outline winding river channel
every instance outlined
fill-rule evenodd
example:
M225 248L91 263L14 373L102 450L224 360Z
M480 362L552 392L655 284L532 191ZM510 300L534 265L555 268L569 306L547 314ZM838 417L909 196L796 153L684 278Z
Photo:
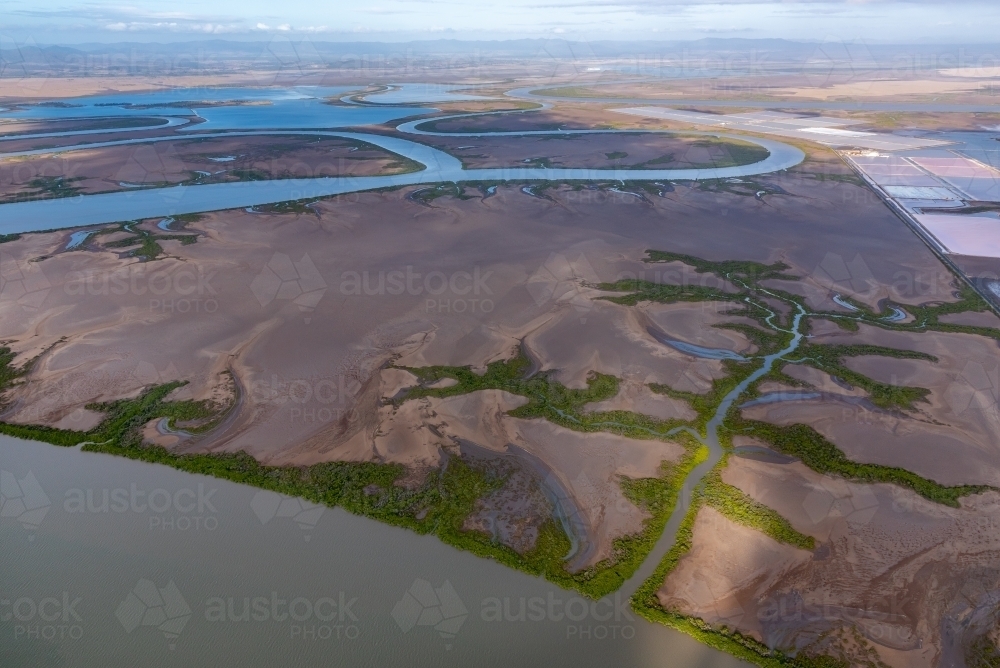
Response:
M28 151L0 152L0 160L102 147L223 136L294 134L331 136L367 142L422 164L423 169L409 173L383 176L288 179L168 187L21 202L0 205L0 234L68 228L129 220L256 206L277 202L328 196L382 188L445 182L587 181L592 182L724 179L751 176L792 168L804 159L802 150L775 140L716 133L686 133L748 141L764 147L770 153L764 160L746 165L716 168L684 169L620 169L532 168L466 169L455 156L416 141L376 134L334 130L276 129L185 134L151 138L133 138ZM398 131L418 136L513 136L602 134L629 132L614 130L577 130L458 133L434 132L418 128L429 119L420 119L398 125ZM358 107L359 116L339 113L329 122L354 126L373 121L370 107ZM16 136L23 139L93 133L93 130ZM249 107L257 112L246 124L258 127L269 107ZM384 122L387 108L378 108L378 122ZM412 114L412 109L403 109L398 114ZM342 108L322 105L334 111Z
M723 455L717 432L727 412L748 386L799 345L802 309L791 318L791 341L725 397L700 438L711 455L689 475L681 499L658 543L637 573L618 593L593 603L544 581L444 545L434 538L383 525L335 509L317 508L229 482L124 459L0 437L0 481L5 499L18 496L25 512L0 512L0 571L0 637L8 666L175 665L348 665L469 666L549 665L555 667L676 665L734 667L742 663L667 628L647 623L629 610L627 597L650 575L674 541L691 489ZM774 140L742 137L769 150L765 161L737 167L677 170L511 168L466 170L455 156L413 140L337 129L275 128L120 140L2 154L0 159L125 144L175 141L199 137L298 134L333 136L368 142L422 164L421 171L389 176L298 179L170 187L0 205L0 233L30 232L249 206L397 186L445 182L689 180L751 176L793 167L805 158L801 150ZM416 138L440 134L419 128L425 119L401 124L397 129ZM614 131L576 130L552 132L466 133L473 135L589 134ZM40 615L42 601L59 603L60 616ZM40 138L93 132L35 134Z
M704 437L691 430L686 430L709 449L709 454L706 460L693 469L685 481L678 503L657 543L638 570L620 589L631 596L646 579L651 577L657 566L675 542L677 533L694 489L711 469L719 463L723 454L723 449L719 441L718 432L730 409L749 386L771 371L775 362L786 357L797 349L804 336L800 330L801 319L808 314L800 305L796 304L797 310L791 320L790 330L783 330L772 321L776 315L772 312L767 321L774 330L792 334L787 346L777 352L764 356L762 365L725 395L707 424Z

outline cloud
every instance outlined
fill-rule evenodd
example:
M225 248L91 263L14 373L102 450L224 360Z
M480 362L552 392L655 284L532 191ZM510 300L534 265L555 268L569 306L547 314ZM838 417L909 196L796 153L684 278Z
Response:
M241 24L202 23L196 22L189 23L167 22L160 21L156 22L134 21L130 22L117 22L108 24L104 26L106 30L118 32L122 31L137 32L165 32L188 33L222 34L246 32L247 28Z
M215 34L247 33L257 31L277 31L291 33L321 33L329 31L326 25L310 25L299 27L287 21L276 24L254 20L247 17L214 13L194 13L141 8L132 6L111 6L91 4L86 4L74 7L62 7L55 9L12 9L6 13L36 20L49 25L64 24L68 21L76 23L91 21L100 29L113 32L150 32Z
M270 26L264 22L259 22L254 26L253 30L258 31L307 33L324 33L330 31L328 27L324 25L314 26L296 26L286 23L275 26Z

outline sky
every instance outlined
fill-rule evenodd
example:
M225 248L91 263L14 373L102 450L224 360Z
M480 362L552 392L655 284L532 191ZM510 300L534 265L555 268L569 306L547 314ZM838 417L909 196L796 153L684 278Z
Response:
M468 40L556 37L572 40L684 40L711 37L779 38L802 40L865 40L875 43L1000 43L1000 2L975 0L782 0L770 3L757 0L469 0L373 0L351 1L195 0L100 2L73 0L1 0L0 45L138 41L172 42L203 38L266 40L277 34L296 35L322 41L402 41L446 38Z

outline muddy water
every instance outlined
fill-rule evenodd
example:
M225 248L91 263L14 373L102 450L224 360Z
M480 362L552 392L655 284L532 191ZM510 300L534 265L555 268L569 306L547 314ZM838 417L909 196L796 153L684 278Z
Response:
M551 584L443 545L437 540L330 509L275 506L274 499L252 488L124 459L0 437L4 505L0 515L0 643L3 666L392 666L677 666L734 667L742 664L665 627L649 624L629 612L624 595L592 604Z
M776 403L792 401L804 401L824 398L823 394L818 392L798 391L786 391L784 392L774 392L764 394L757 398L741 404L741 408L747 408L755 406Z
M655 328L650 327L646 329L650 335L660 343L686 354L703 359L722 360L746 361L745 357L733 351L726 349L705 347L687 342L672 339L667 335Z

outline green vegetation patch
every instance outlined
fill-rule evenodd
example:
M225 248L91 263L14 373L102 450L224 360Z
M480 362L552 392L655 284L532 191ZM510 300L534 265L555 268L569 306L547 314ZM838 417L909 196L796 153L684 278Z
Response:
M462 200L474 199L474 196L467 195L463 186L456 183L446 183L431 187L425 187L411 193L409 197L411 200L426 204L443 197L453 197Z
M704 497L706 503L717 510L733 522L752 528L780 542L811 551L815 549L814 537L803 534L792 527L786 519L769 507L755 500L738 488L724 482L721 477L721 469L725 464L725 458L721 465L712 470L703 481L701 493Z
M713 159L706 163L692 163L692 167L709 167L720 168L752 164L765 160L771 153L765 148L755 143L736 140L699 139L690 142L691 147L714 149L720 153L720 157ZM731 183L727 180L722 180L720 184Z
M120 231L126 232L134 236L102 244L106 249L120 248L124 249L133 248L127 255L139 258L145 261L151 261L157 259L164 253L158 242L168 240L180 241L182 245L189 245L197 242L198 234L158 234L139 227L135 222L122 223L116 228L112 227L97 231L94 235L107 234Z
M665 384L652 383L648 385L651 391L676 399L686 401L698 415L690 425L702 433L713 416L724 397L755 371L760 368L761 362L758 360L748 363L731 360L723 360L722 364L727 373L723 377L714 379L708 392L704 393L698 393L677 390Z
M890 330L919 332L932 331L973 334L990 338L1000 341L1000 329L988 327L941 322L940 317L945 315L972 312L992 312L992 308L974 289L959 276L955 276L957 300L952 302L932 302L916 305L888 302L886 311L879 313L874 312L868 305L846 297L840 297L857 308L858 313L849 315L840 312L824 311L809 314L813 317L818 317L827 319L850 331L858 331L858 322ZM888 321L884 318L891 313L889 307L897 308L912 315L914 320L908 323Z
M902 468L866 463L859 463L849 459L839 448L808 425L798 424L783 426L741 418L734 412L727 421L727 427L732 433L753 436L766 442L782 453L799 458L807 466L818 473L829 474L868 484L879 483L891 483L911 490L931 501L952 507L959 507L959 499L964 496L985 492L993 488L987 485L972 485L946 486Z
M231 169L227 171L227 174L236 178L240 181L264 181L271 180L272 178L271 174L258 169L250 168L244 168L240 169Z
M0 348L0 410L5 409L8 405L6 394L9 389L17 384L20 378L27 374L33 362L29 362L19 367L14 366L14 360L16 356L7 345Z
M637 413L625 411L584 412L587 403L605 400L618 394L619 380L613 376L592 372L585 390L570 389L555 381L546 373L531 374L531 361L520 351L513 358L488 364L483 374L477 374L469 367L400 367L416 375L423 383L397 399L397 403L425 397L450 397L488 389L502 390L528 398L528 403L509 412L512 417L528 419L541 418L570 429L585 432L608 432L639 439L664 439L684 444L687 451L679 462L662 464L660 477L622 480L621 485L626 498L649 513L641 532L614 540L613 556L579 573L569 574L562 568L545 570L544 575L552 581L595 597L614 591L637 570L661 534L676 504L680 488L690 471L707 457L707 449L685 433L676 435L678 420L662 421ZM440 388L425 387L445 378L455 379L458 384Z
M958 300L951 302L943 302L913 306L908 304L904 308L914 316L915 321L911 327L915 329L924 328L940 331L977 334L1000 340L1000 330L993 328L954 324L940 322L940 316L968 312L987 312L992 310L989 304L970 286L963 281L958 281Z
M668 153L632 166L632 168L636 168L640 169L645 168L659 168L663 165L676 162L674 153Z
M623 305L633 306L641 302L654 302L667 304L681 302L722 301L728 301L737 302L741 300L741 295L713 287L687 284L683 285L666 284L634 279L623 279L612 283L599 283L596 288L604 291L625 292L630 294L619 296L603 297L608 301Z
M62 198L75 196L81 193L82 187L75 184L85 179L82 177L42 176L31 180L26 184L29 189L22 192L15 192L0 196L0 202L32 201L33 200Z
M894 409L913 410L917 402L926 402L930 392L927 388L899 386L881 383L849 368L843 362L844 357L871 356L879 356L900 359L910 359L937 362L937 357L922 352L896 349L872 345L838 345L802 343L796 351L797 358L788 362L800 362L826 372L866 391L872 403L880 408L889 410Z
M965 649L965 665L971 668L1000 668L1000 650L992 639L987 635L980 636Z
M690 266L698 273L712 273L722 277L739 277L744 279L747 284L756 284L763 280L772 279L797 281L799 277L783 273L791 267L782 262L766 264L753 261L737 260L712 261L685 254L655 250L647 250L647 257L645 261L650 263L681 262Z
M311 206L322 198L309 198L311 199L290 200L259 205L251 207L252 212L272 214L286 214L290 213L301 214L312 214L316 215L316 211Z
M677 420L662 420L629 411L583 411L587 404L613 398L619 391L619 380L614 376L592 372L588 378L586 389L571 389L553 380L547 371L529 375L531 368L531 361L520 350L513 358L490 363L483 374L477 374L469 367L434 366L424 367L398 367L417 375L422 385L412 388L396 401L400 402L423 397L450 397L487 389L502 390L527 398L528 403L509 412L510 416L524 419L543 418L558 425L578 431L591 432L609 432L640 439L660 438L672 440L670 432L684 422ZM449 387L431 388L426 386L446 378L453 379L458 383Z

